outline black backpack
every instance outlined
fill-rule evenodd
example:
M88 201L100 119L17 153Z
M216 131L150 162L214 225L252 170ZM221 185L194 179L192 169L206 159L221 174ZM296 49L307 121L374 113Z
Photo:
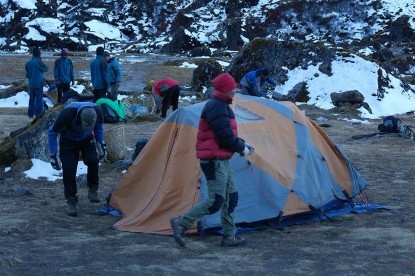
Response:
M117 123L121 121L120 117L118 115L111 107L106 104L102 104L101 107L103 112L104 118L104 123Z
M134 153L132 155L132 160L134 161L146 144L147 144L148 140L147 138L142 138L138 139L136 143L136 147Z
M378 125L378 130L381 132L387 132L396 133L400 132L400 125L402 124L398 117L392 116L387 116L383 119L383 123Z
M406 125L404 125L400 119L394 116L388 116L383 119L383 123L378 125L378 129L380 132L393 133L399 133L401 137L412 140L415 140L415 131L413 127Z

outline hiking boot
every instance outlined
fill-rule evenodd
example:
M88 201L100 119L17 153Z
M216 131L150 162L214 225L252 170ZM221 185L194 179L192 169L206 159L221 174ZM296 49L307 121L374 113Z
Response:
M179 219L177 218L172 218L170 221L172 229L173 229L173 235L176 242L180 247L185 247L185 240L184 236L185 232L184 228L179 224Z
M241 238L236 236L232 236L230 237L222 237L222 239L220 245L220 246L225 247L232 247L243 246L247 244L247 241L243 238Z
M77 216L76 203L76 198L68 198L67 201L67 205L66 212L68 216L72 216L73 217Z
M92 189L89 189L88 192L88 200L89 198L90 202L95 203L99 203L100 201L100 200L98 196L97 191Z

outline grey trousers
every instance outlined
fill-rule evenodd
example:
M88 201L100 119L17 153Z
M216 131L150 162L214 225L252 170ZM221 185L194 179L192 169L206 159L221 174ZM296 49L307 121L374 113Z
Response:
M184 215L180 217L179 224L186 230L190 229L195 221L203 217L203 216L213 214L220 210L221 224L223 230L223 234L225 237L234 236L236 233L236 228L234 222L234 210L238 201L238 194L235 187L233 173L229 160L200 160L201 167L207 179L208 195L207 199L199 203L185 213Z

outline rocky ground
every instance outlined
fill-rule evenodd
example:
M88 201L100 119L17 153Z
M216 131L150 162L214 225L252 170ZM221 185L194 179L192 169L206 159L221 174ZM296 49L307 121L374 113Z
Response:
M245 248L219 248L220 236L211 235L202 240L196 235L189 236L187 248L179 248L171 236L121 232L111 228L119 217L98 215L99 204L92 204L86 198L87 190L80 184L79 191L78 217L70 217L64 214L63 182L27 178L22 169L30 160L19 160L6 172L2 167L0 173L0 275L7 275L172 275L196 274L207 275L229 274L234 275L291 275L295 274L344 275L415 275L413 260L415 256L415 216L412 211L415 201L413 166L415 152L414 141L406 140L395 135L386 135L363 139L351 139L356 135L376 132L380 120L369 120L369 124L353 123L345 119L359 119L355 113L345 110L323 110L302 104L301 109L312 119L330 125L323 129L345 153L365 178L369 186L366 193L370 203L389 206L391 210L382 210L359 214L352 214L317 223L241 233L249 242ZM190 84L191 74L188 70L180 70L154 63L150 66L135 63L135 71L124 70L127 79L135 80L141 86L151 74L167 75L173 72L181 82ZM150 138L161 122L131 120L126 123L128 129L126 138L127 158L131 156L136 140L143 137ZM0 128L3 137L30 122L26 116L25 109L10 109L0 108ZM108 194L121 177L123 171L115 164L103 163L100 169L100 197ZM414 119L413 113L401 115L404 124L412 124ZM14 74L6 73L0 77L0 83L9 83ZM8 57L9 64L20 66L24 59ZM0 64L4 65L4 57L0 57ZM86 64L80 71L87 71ZM3 68L0 72L9 72ZM190 104L184 101L181 105Z

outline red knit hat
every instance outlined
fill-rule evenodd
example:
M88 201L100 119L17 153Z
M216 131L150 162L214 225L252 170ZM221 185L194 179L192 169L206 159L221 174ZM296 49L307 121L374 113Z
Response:
M236 84L234 78L228 73L222 73L212 80L212 83L215 90L222 93L226 93L236 88Z

